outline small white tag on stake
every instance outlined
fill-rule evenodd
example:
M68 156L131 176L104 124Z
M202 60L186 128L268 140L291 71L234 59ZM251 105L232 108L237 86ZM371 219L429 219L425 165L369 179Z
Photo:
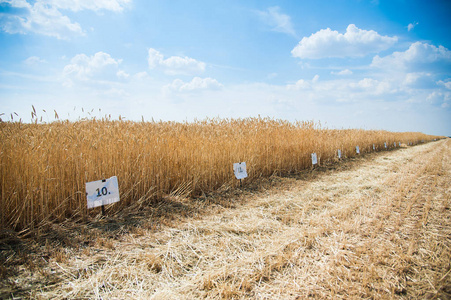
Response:
M342 154L340 149L338 149L337 153L338 151L338 158L341 159L341 154Z
M375 144L373 144L373 150L375 150Z
M117 176L114 176L110 178L105 180L100 180L86 183L87 207L88 209L110 204L121 201L120 200Z
M387 143L385 141L384 144L385 149L387 149Z
M244 162L240 162L242 163L234 163L233 166L235 177L238 179L243 179L247 177L248 177L248 175L246 169L246 163Z
M359 146L356 146L356 153L359 154L360 154Z
M394 147L396 147L396 142L394 142Z
M397 143L399 144L399 147L401 147L401 142Z
M314 165L318 163L317 156L317 154L316 153L312 153L311 156L312 161L312 165Z

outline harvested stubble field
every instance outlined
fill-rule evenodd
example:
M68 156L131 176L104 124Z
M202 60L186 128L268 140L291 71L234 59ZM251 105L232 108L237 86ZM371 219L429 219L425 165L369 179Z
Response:
M105 218L97 217L88 222L68 221L50 224L51 229L33 237L19 239L13 232L1 236L1 298L16 297L43 299L219 299L302 299L306 298L329 299L450 299L451 293L451 138L435 142L386 152L373 153L287 176L273 176L252 181L241 188L222 187L219 191L188 199L177 193L168 196L156 205L133 212L125 210Z

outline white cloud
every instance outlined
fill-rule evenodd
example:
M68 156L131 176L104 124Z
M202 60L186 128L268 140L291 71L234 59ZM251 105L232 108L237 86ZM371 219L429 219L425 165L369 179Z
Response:
M434 92L430 93L426 99L430 104L444 108L448 108L450 106L451 100L451 94L450 92L432 91Z
M36 56L32 56L28 58L24 61L24 63L29 65L33 65L41 63L46 63L46 60L44 60Z
M130 77L130 75L124 71L122 70L118 70L116 74L118 78L126 79Z
M278 6L268 8L266 11L259 11L257 12L261 19L272 28L273 31L284 33L294 36L296 36L296 34L291 21L291 17L285 14L281 13Z
M407 27L408 31L410 31L414 29L414 27L420 23L416 22L413 22L415 23L409 23Z
M296 82L296 83L291 85L287 85L287 89L290 90L294 90L309 89L311 86L309 82L305 80L301 79Z
M6 3L10 4L15 7L20 8L24 8L29 6L29 5L26 0L1 0L0 3Z
M201 73L205 70L206 64L189 57L172 56L166 59L164 57L160 52L152 48L148 49L148 64L150 69L158 68L159 67L163 69L165 73L170 75L185 74L192 74Z
M41 2L49 5L54 6L60 9L64 9L73 11L88 10L92 10L97 11L102 10L106 10L118 12L122 11L126 5L128 5L132 0L45 0Z
M369 78L365 78L357 82L353 83L350 84L351 87L356 88L360 88L367 89L375 85L376 82L377 84L377 80L376 80Z
M331 71L331 74L334 75L338 75L343 76L348 75L352 75L353 73L352 71L348 69L344 69L344 70L337 72Z
M160 65L163 60L164 62L164 56L158 51L152 48L151 47L148 51L148 62L149 68L153 69Z
M441 80L437 82L438 85L442 85L447 89L451 90L451 79L447 79L449 80L443 81Z
M402 85L405 86L415 89L431 89L436 88L438 83L434 80L434 76L432 73L424 72L414 72L410 73L406 73Z
M306 80L302 79L298 80L295 84L288 85L285 87L289 90L307 90L312 88L313 84L317 83L319 79L319 75L315 75L312 79L313 80Z
M349 86L353 87L368 91L368 92L377 94L381 94L390 92L390 85L388 82L384 81L379 81L372 78L365 78L355 83L354 83Z
M421 74L419 73L407 73L405 78L403 82L404 85L408 85L412 86L416 84L418 80L421 76Z
M0 20L2 24L1 29L6 32L12 34L18 33L23 34L29 33L30 32L55 37L59 39L64 39L68 36L75 34L80 35L84 34L79 23L74 23L66 16L62 15L60 11L54 6L46 5L41 2L37 2L32 5L24 1L14 1L9 3L12 6L18 8L22 8L21 13L16 15L8 14L3 14Z
M342 34L329 28L320 30L309 37L304 37L295 48L291 52L294 57L298 57L302 59L317 59L329 57L361 57L371 53L376 53L389 48L397 42L397 36L392 37L379 35L376 31L359 29L354 24L350 24L346 29L346 33Z
M66 39L73 35L85 35L81 27L77 22L72 22L69 17L63 14L61 10L79 11L82 10L92 10L97 11L101 9L115 11L121 11L130 0L99 0L95 1L83 0L42 0L38 1L12 0L0 0L0 3L6 4L14 8L18 8L14 14L4 13L0 15L0 29L11 34L21 33L19 34L34 33L55 37L59 39Z
M314 83L318 82L320 76L318 74L314 76L312 80L312 83Z
M398 70L415 71L437 71L442 70L448 73L451 68L451 51L442 46L437 47L426 43L418 42L414 42L405 52L395 52L390 55L384 57L380 57L377 55L374 57L371 65L378 68Z
M150 78L149 77L149 76L147 72L143 71L144 72L139 72L133 75L133 78L138 80L142 80Z
M71 64L66 65L63 70L63 75L68 81L64 84L68 85L72 84L72 79L76 79L78 80L85 81L95 76L101 77L103 79L111 76L111 74L115 74L118 76L127 74L122 71L117 71L115 70L122 60L117 60L113 58L108 54L103 52L98 52L92 56L88 56L85 54L79 54L75 56L71 59ZM110 70L109 67L113 67L114 70Z
M213 79L208 77L206 78L195 77L189 82L185 82L179 79L175 79L172 83L163 87L164 90L179 92L188 92L204 90L217 90L223 87L223 85L219 83L216 79Z

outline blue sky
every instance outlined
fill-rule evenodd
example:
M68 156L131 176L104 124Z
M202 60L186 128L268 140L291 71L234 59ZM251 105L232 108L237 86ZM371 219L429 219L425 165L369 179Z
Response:
M23 121L31 121L32 104L44 121L53 121L55 109L60 118L75 120L81 117L122 116L129 120L171 120L180 121L209 118L270 117L289 120L315 120L330 128L383 129L393 131L420 131L428 134L451 135L451 1L370 0L300 1L215 1L73 0L0 0L0 111L2 120L9 120L15 111Z

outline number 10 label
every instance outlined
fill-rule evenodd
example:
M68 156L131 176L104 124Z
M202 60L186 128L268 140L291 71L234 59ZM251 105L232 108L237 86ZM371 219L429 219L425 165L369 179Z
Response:
M100 180L86 183L87 207L88 209L100 206L114 203L120 201L118 183L117 177L114 176L110 178L105 180Z

